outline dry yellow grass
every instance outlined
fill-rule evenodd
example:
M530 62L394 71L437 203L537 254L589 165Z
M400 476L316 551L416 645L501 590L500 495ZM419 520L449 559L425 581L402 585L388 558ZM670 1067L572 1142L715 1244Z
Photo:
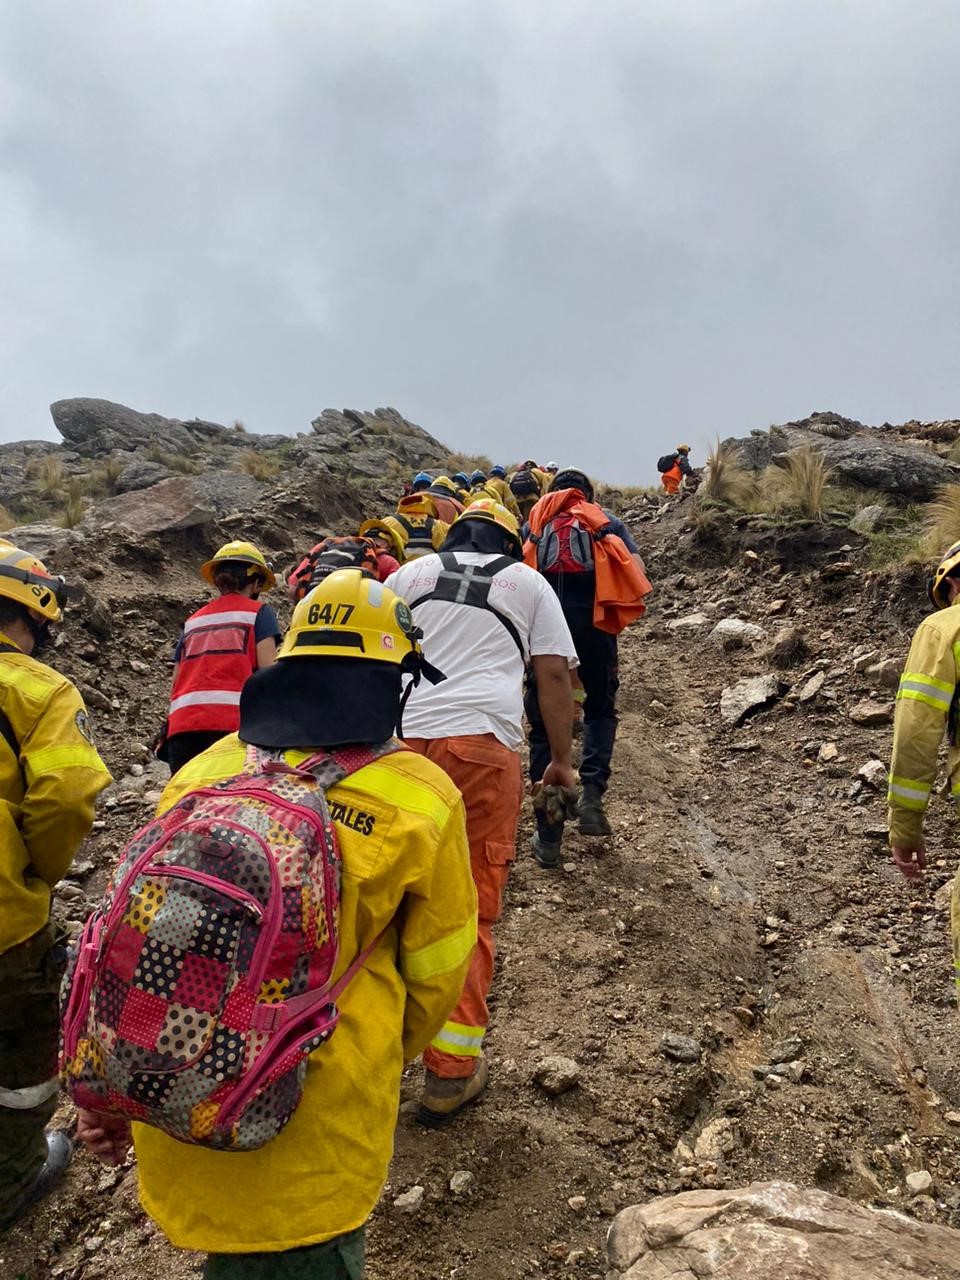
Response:
M783 508L792 509L811 519L821 519L823 514L825 490L830 477L830 470L826 465L822 454L811 446L805 445L784 456L779 474L779 503Z
M729 444L723 444L717 439L708 455L704 478L699 492L705 498L744 510L754 501L757 491L757 484L753 473L743 466L739 450Z
M258 480L265 481L276 477L280 471L280 467L278 463L264 454L252 449L242 452L237 460L235 469L248 475Z
M924 549L931 556L940 556L951 546L960 541L960 484L954 483L942 486L938 489L935 498L929 505L924 517Z

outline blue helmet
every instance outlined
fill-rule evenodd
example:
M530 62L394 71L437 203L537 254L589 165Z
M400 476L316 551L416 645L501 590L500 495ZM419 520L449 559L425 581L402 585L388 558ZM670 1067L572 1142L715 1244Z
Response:
M506 474L506 469L503 465L497 464L491 468L490 475L499 477L500 478L505 478Z
M457 472L450 478L463 489L469 487L470 481L467 475L463 472Z
M470 479L471 485L480 484L484 483L487 478L486 474L481 470L477 469L471 474Z
M432 477L428 473L421 471L413 478L413 487L414 491L426 488L430 486L432 482Z

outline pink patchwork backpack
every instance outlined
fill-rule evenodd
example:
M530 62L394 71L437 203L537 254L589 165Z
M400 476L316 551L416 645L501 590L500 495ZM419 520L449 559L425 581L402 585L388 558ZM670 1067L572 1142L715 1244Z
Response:
M85 924L62 985L60 1071L64 1086L78 1106L146 1123L183 1142L234 1152L262 1147L286 1125L301 1098L309 1054L331 1036L339 1018L336 1001L380 939L357 957L335 986L331 981L338 954L341 857L325 797L328 788L399 745L392 742L313 756L295 770L271 754L250 747L242 774L191 793L140 831L128 843L101 904Z

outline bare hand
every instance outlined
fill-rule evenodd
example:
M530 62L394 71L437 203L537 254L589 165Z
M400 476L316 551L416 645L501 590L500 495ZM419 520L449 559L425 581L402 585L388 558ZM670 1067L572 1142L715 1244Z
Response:
M543 785L556 785L566 790L571 790L576 788L578 784L578 775L571 765L557 763L552 760L547 767L541 780Z
M82 1109L78 1110L77 1138L90 1153L106 1164L113 1166L122 1165L125 1161L132 1141L130 1125L126 1119Z
M896 867L908 881L915 881L922 878L927 865L927 859L923 844L912 847L894 846L891 850L893 861Z

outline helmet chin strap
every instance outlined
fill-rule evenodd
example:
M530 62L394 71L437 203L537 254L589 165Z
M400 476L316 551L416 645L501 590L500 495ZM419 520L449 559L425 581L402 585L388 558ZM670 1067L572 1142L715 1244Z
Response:
M33 638L33 655L40 653L49 646L52 636L51 620L43 618L37 619L29 610L25 612L24 620Z

